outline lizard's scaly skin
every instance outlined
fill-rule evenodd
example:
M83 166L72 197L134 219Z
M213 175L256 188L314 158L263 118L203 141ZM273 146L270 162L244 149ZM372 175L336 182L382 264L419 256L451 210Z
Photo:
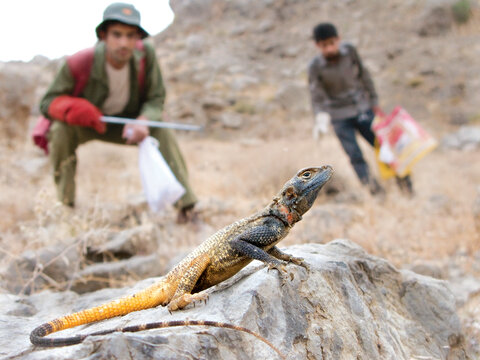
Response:
M31 342L36 345L53 347L75 344L84 340L88 335L80 335L69 338L58 338L50 339L45 336L58 331L126 314L134 311L151 308L160 305L167 306L170 311L178 310L197 300L206 300L206 294L200 292L231 277L253 260L259 260L283 273L287 262L292 262L298 265L304 265L302 259L295 258L281 251L276 246L289 232L295 223L301 220L303 214L311 208L321 188L330 178L333 172L330 166L304 168L285 184L281 191L266 208L251 216L237 221L215 233L194 250L164 277L160 281L141 291L114 301L53 320L34 329L30 336ZM261 339L278 352L267 340L247 329L229 324L204 321L181 321L147 324L121 329L115 329L93 334L98 335L115 331L137 331L154 327L160 327L186 325L204 325L230 328L251 333Z

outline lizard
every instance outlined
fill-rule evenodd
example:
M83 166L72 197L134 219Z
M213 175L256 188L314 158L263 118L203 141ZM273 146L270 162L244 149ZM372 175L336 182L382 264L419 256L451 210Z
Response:
M279 270L283 286L287 278L286 264L291 263L309 268L302 259L292 256L280 250L276 244L288 235L290 230L312 206L320 190L333 174L333 168L328 165L318 167L312 167L301 169L283 186L281 190L265 208L250 216L235 222L214 233L182 260L169 272L157 282L138 292L104 304L55 319L39 326L30 333L31 344L47 347L65 346L81 343L87 336L108 334L117 331L130 332L162 327L200 325L229 328L250 333L269 345L282 357L281 353L267 340L260 335L248 329L235 325L210 321L181 320L160 322L119 328L66 338L44 338L49 334L82 325L127 314L131 312L155 307L159 305L166 306L170 312L181 309L194 302L207 300L208 295L203 291L233 276L253 260L263 261L271 269Z

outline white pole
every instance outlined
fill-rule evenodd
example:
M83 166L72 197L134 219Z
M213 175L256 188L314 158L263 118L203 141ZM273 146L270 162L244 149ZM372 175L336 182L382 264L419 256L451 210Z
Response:
M166 122L155 121L147 120L139 120L135 119L125 118L110 116L101 116L101 121L109 123L124 124L138 124L145 125L149 127L165 128L169 128L178 130L199 131L203 129L203 127L198 125L183 124Z

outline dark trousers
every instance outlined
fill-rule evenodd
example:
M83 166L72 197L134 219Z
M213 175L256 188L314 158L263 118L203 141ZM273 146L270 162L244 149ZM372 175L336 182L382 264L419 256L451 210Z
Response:
M374 146L375 135L371 129L372 122L375 116L372 110L369 111L358 116L341 120L337 120L331 121L335 132L343 148L349 157L351 163L358 177L363 184L368 184L370 178L368 165L365 160L362 153L356 138L356 131L358 131L367 142Z

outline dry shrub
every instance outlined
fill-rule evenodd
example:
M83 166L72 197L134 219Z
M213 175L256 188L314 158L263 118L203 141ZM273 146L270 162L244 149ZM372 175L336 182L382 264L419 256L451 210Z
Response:
M468 22L472 15L472 8L471 1L469 0L457 0L452 6L452 10L453 16L456 22L460 24L463 24Z

